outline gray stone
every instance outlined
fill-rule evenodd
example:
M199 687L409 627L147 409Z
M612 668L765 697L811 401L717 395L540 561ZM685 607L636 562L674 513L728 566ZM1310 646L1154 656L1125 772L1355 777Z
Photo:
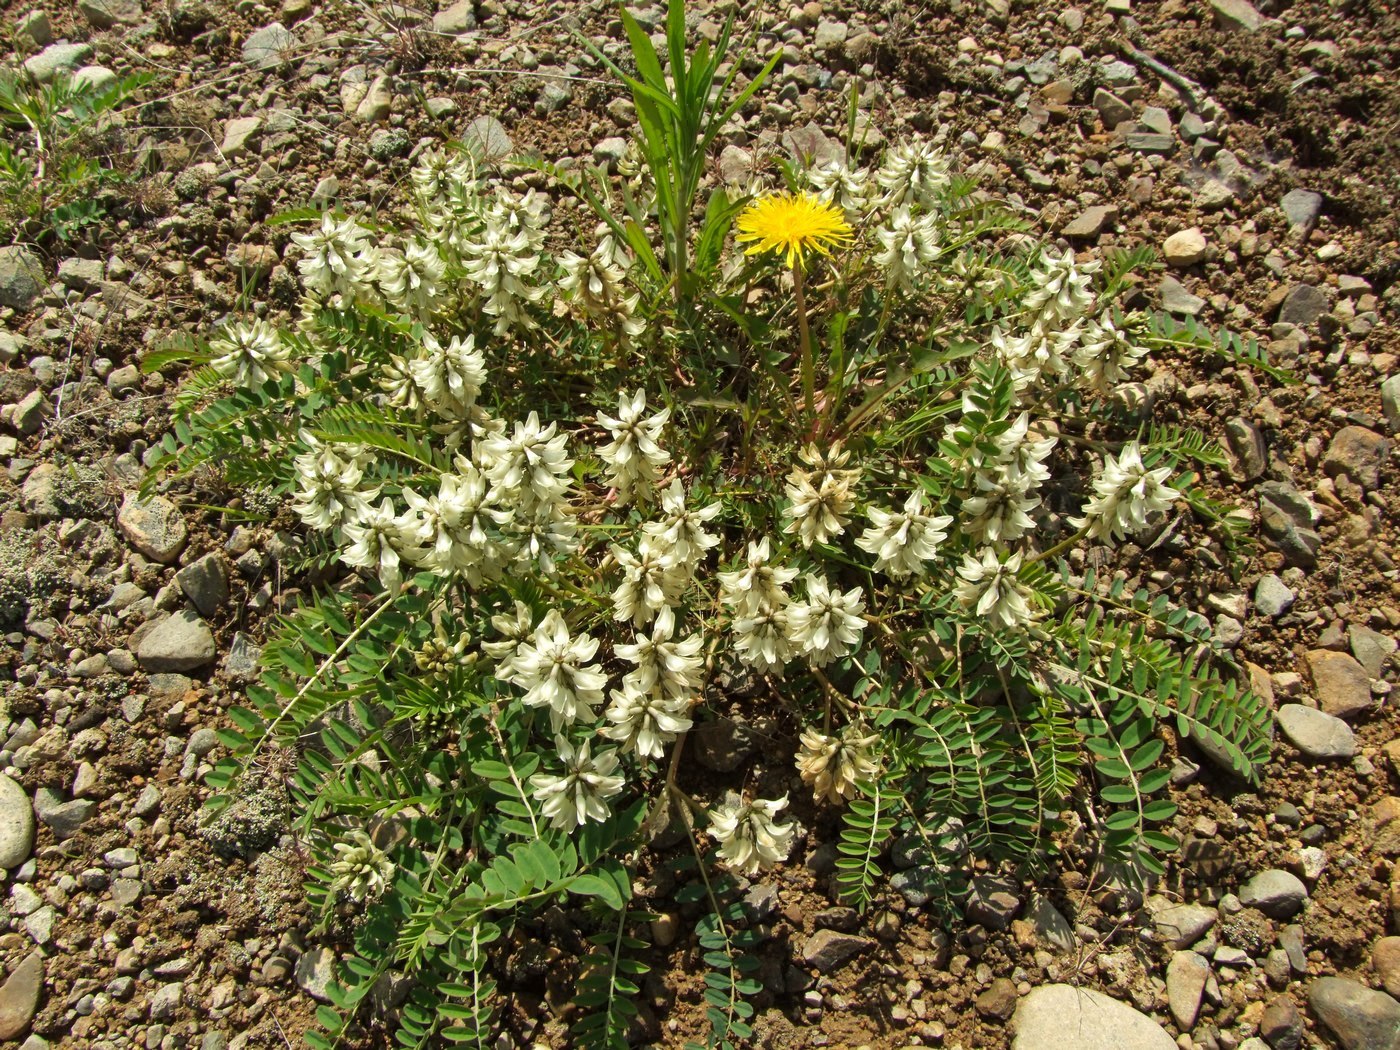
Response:
M1306 568L1314 567L1321 539L1314 527L1317 520L1317 513L1310 500L1293 486L1285 482L1263 482L1256 487L1260 508L1260 522L1264 535L1285 557L1289 564Z
M171 501L160 495L143 501L133 494L127 494L118 513L117 523L119 530L142 555L162 564L174 563L186 544L188 533L182 514Z
M1088 208L1064 227L1062 231L1063 236L1079 239L1096 237L1106 224L1114 220L1117 213L1116 208L1109 206L1093 206Z
M1167 136L1173 132L1173 123L1169 114L1165 109L1155 106L1147 106L1140 115L1139 119L1143 126L1149 130Z
M815 32L814 43L815 49L819 52L835 51L841 49L845 42L849 31L847 24L843 22L826 19L822 19L818 24Z
M1137 152L1164 155L1174 152L1177 143L1173 136L1147 132L1130 132L1124 138L1125 144L1131 149Z
M143 15L141 5L135 0L78 0L77 6L79 10L93 27L99 29L110 29L118 25L135 25L141 22Z
M475 30L477 26L473 0L458 0L434 15L432 25L435 32L448 35L456 35Z
M542 88L534 103L534 112L537 117L544 117L558 112L568 105L573 99L573 91L565 83L557 81L549 81Z
M381 74L371 81L364 96L354 110L353 119L359 123L373 123L387 120L392 113L393 93L391 79L386 75Z
M87 63L93 53L90 45L79 43L56 43L49 46L39 53L25 60L23 64L26 71L39 83L49 83L60 73L70 73L75 69Z
M696 759L702 767L718 772L732 772L751 757L758 748L760 741L758 734L749 726L727 718L720 718L710 722L703 722L692 729L690 736L694 743Z
M261 648L251 642L245 634L238 632L233 636L224 665L224 673L233 681L250 681L256 676Z
M1400 373L1389 377L1381 383L1381 389L1383 409L1387 422L1392 430L1400 429Z
M1115 128L1120 124L1133 118L1134 114L1132 106L1107 89L1100 87L1095 92L1093 99L1093 105L1098 112L1105 127L1111 130Z
M1005 977L1000 977L993 980L989 988L976 998L975 1005L977 1012L987 1019L1004 1022L1012 1016L1017 1004L1018 996L1016 983Z
M95 814L98 805L97 801L78 799L65 802L59 792L52 788L42 787L36 793L34 808L38 819L51 829L56 840L63 841L76 835L81 826Z
M1352 980L1335 977L1324 977L1313 982L1308 993L1309 1005L1313 1013L1338 1039L1344 1050L1396 1050L1400 1045L1400 1003L1385 993L1372 990Z
M483 160L491 161L506 158L514 152L514 144L504 126L496 118L489 116L479 116L468 125L462 136L463 143L474 150Z
M1263 22L1263 17L1255 7L1246 0L1211 0L1211 6L1214 11L1216 24L1225 29L1252 33L1258 30Z
M24 789L7 776L0 774L0 868L13 869L24 863L29 857L33 847L35 831L35 819L32 805Z
M84 82L95 92L105 92L118 82L117 74L105 66L97 65L87 65L76 70L73 75L74 82Z
M1387 660L1397 650L1397 642L1395 638L1385 635L1359 624L1352 624L1348 632L1350 647L1356 660L1371 678L1380 678Z
M1254 907L1271 917L1281 919L1289 918L1298 912L1306 902L1308 896L1305 884L1291 873L1280 869L1270 869L1254 875L1239 891L1239 900L1247 907Z
M1212 177L1207 179L1202 185L1196 195L1196 202L1203 210L1212 211L1226 207L1234 203L1236 195L1235 190L1225 182Z
M1039 986L1021 999L1011 1023L1015 1035L1011 1050L1175 1050L1176 1043L1159 1024L1131 1007L1094 990L1065 984Z
M1285 737L1304 754L1316 758L1351 758L1356 752L1355 736L1345 722L1322 711L1297 704L1287 704L1280 707L1277 713L1277 722Z
M593 147L592 153L594 161L611 171L615 169L617 164L626 154L628 146L626 139L618 136L612 136L602 140Z
M1203 958L1193 951L1178 951L1173 954L1166 971L1166 982L1169 1008L1180 1029L1188 1032L1194 1027L1205 987L1211 975L1210 964Z
M1261 615L1271 618L1275 618L1284 614L1291 608L1296 598L1295 593L1276 575L1271 573L1264 576L1259 580L1254 593L1254 602L1257 610Z
M806 125L788 130L782 136L782 145L794 162L803 166L820 166L824 164L844 161L845 154L844 145L830 137L820 125L809 121Z
M34 10L20 17L17 27L19 33L27 37L36 45L40 47L47 46L52 40L52 25L47 13L41 10Z
M60 261L57 272L58 279L67 288L83 291L99 286L104 278L103 264L100 260L71 257Z
M979 875L971 880L970 892L965 905L965 915L969 922L976 923L994 930L1002 930L1007 928L1020 910L1022 903L1019 893L1019 883L1011 879L992 875Z
M177 982L173 982L161 986L149 999L149 1016L151 1021L164 1023L174 1020L183 998L183 985Z
M26 930L35 943L41 946L49 945L53 939L53 930L56 919L56 909L52 906L44 906L24 917L24 925Z
M1239 480L1252 481L1262 476L1267 467L1267 448L1262 432L1250 421L1240 416L1227 422L1226 427L1226 438L1237 465Z
M1200 315L1207 304L1205 300L1190 293L1180 281L1169 275L1164 275L1160 281L1159 290L1163 309L1168 313L1195 317Z
M820 973L831 974L852 958L874 947L876 942L870 938L822 928L806 940L802 950L802 956L805 964Z
M327 989L334 977L335 956L331 949L324 947L318 947L303 954L297 961L294 973L296 984L308 994L321 1001L330 1001Z
M179 570L175 577L177 584L202 616L212 617L229 598L229 584L228 573L224 560L216 553L210 552Z
M215 730L207 727L203 727L195 731L190 737L186 747L186 752L202 758L219 745L218 736Z
M31 391L15 405L11 417L11 421L15 429L22 435L31 435L37 433L41 428L45 419L52 415L53 409L43 391L37 389Z
M1322 464L1324 470L1330 477L1343 473L1369 491L1379 487L1381 469L1389 454L1392 441L1367 428L1353 425L1342 428L1334 435L1324 456Z
M1266 1045L1276 1050L1299 1050L1302 1044L1303 1032L1303 1024L1302 1019L1291 997L1287 995L1279 995L1267 1004L1260 1018L1259 1031Z
M230 158L236 157L250 150L261 132L265 121L260 115L230 119L225 125L223 140L220 148L223 154Z
M1316 698L1322 711L1337 718L1348 719L1365 713L1374 706L1368 675L1363 667L1348 654L1326 649L1315 649L1305 653L1305 659L1314 688Z
M1295 189L1286 193L1279 204L1291 229L1304 236L1310 233L1318 220L1324 200L1321 194L1303 189Z
M1185 948L1197 942L1217 924L1220 915L1216 909L1202 905L1186 903L1175 903L1161 897L1155 897L1148 900L1147 905L1155 930L1164 943L1175 949Z
M269 69L279 66L289 59L299 43L298 37L279 22L274 22L250 35L243 43L241 51L242 62L255 69Z
M159 621L141 638L136 650L136 656L143 669L149 672L181 672L205 667L214 660L216 651L214 638L206 622L192 611L182 610Z
M1298 284L1290 291L1283 302L1278 315L1278 321L1303 327L1312 323L1329 310L1327 295L1319 288L1306 284Z
M1033 898L1027 912L1027 917L1033 924L1037 934L1041 940L1062 952L1073 952L1078 946L1078 942L1070 923L1048 898L1038 895Z
M47 282L47 270L38 256L24 246L7 245L0 247L0 305L22 311L29 311L42 292Z
M29 1026L37 1009L44 978L44 962L42 952L36 950L30 952L13 970L0 988L0 1039L5 1041L17 1039Z

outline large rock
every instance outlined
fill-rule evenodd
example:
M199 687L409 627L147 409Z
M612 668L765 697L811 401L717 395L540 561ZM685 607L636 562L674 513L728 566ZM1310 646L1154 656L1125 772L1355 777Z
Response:
M29 1026L37 1007L44 979L44 964L42 952L35 950L16 966L0 989L0 1041L17 1039Z
M1194 265L1204 258L1207 247L1206 237L1198 227L1192 227L1175 233L1166 239L1163 245L1163 251L1168 264L1176 267L1183 268Z
M979 875L971 880L970 892L965 907L966 918L989 929L1002 930L1007 928L1020 910L1022 903L1019 893L1019 883L1011 879L993 875Z
M229 595L228 571L223 560L217 553L210 552L176 572L175 580L201 615L208 617L214 616L228 599Z
M1356 660L1372 678L1381 678L1385 663L1397 649L1397 643L1394 638L1358 624L1354 624L1349 629L1348 634L1351 651Z
M1159 937L1171 947L1177 949L1185 948L1197 942L1217 924L1220 914L1217 909L1203 905L1186 903L1174 903L1163 897L1152 897L1146 903Z
M77 68L87 63L94 52L89 45L80 43L57 43L49 46L39 53L25 60L24 69L39 83L49 83L60 73L70 73Z
M477 29L477 22L474 10L473 0L458 0L434 15L432 22L434 32L447 35L456 35Z
M820 973L830 974L851 959L873 947L875 942L869 938L828 929L823 929L814 933L803 946L803 961L810 967Z
M1379 487L1381 469L1387 459L1391 444L1389 440L1369 429L1358 426L1348 426L1341 429L1332 439L1324 456L1322 465L1327 474L1334 476L1343 473L1367 490Z
M1353 718L1370 710L1374 706L1368 673L1355 659L1345 653L1329 650L1320 649L1309 651L1305 658L1320 708L1326 713L1342 719Z
M1386 796L1370 808L1370 845L1373 850L1383 856L1391 856L1400 855L1400 797Z
M468 125L462 136L463 143L470 147L484 160L490 161L499 160L509 156L514 152L514 144L506 129L496 118L484 115L476 118Z
M1306 887L1302 881L1289 872L1279 869L1269 869L1255 875L1240 888L1239 899L1246 907L1255 907L1272 918L1287 919L1297 913L1306 903L1308 896Z
M244 42L241 52L243 62L255 69L270 69L282 64L290 58L299 42L297 36L279 22L275 22L251 34Z
M1190 951L1179 951L1174 953L1168 965L1166 979L1169 1008L1180 1029L1188 1032L1194 1027L1199 1010L1203 993L1211 974L1210 964L1197 953Z
M1060 984L1037 987L1021 1000L1011 1022L1015 1035L1012 1050L1175 1050L1176 1043L1159 1024L1131 1007L1091 989Z
M1211 0L1211 6L1214 11L1217 25L1228 30L1252 33L1259 29L1264 20L1260 12L1247 0Z
M207 624L194 611L184 610L157 622L141 639L136 655L143 669L150 673L179 672L201 668L213 662L215 655L215 641Z
M1278 708L1277 721L1285 737L1304 754L1314 758L1351 758L1356 752L1355 737L1350 728L1340 719L1321 711L1298 704L1288 704Z
M34 810L40 821L50 828L56 840L64 841L76 835L83 824L91 818L97 809L98 802L87 799L76 799L65 801L60 793L53 788L43 787L36 792Z
M182 514L171 501L159 495L144 501L128 493L118 513L117 523L120 530L136 550L146 557L163 564L174 563L186 544L188 533Z
M42 262L33 252L24 246L7 245L0 248L0 305L28 312L42 292L47 282L47 271Z
M1278 317L1279 322L1294 324L1301 327L1311 324L1328 311L1329 303L1326 294L1320 289L1312 285L1300 284L1292 289L1282 303Z
M79 10L93 27L99 29L110 29L120 24L135 25L141 22L143 15L141 5L135 0L78 0L77 6Z
M25 790L7 776L0 774L0 868L13 869L24 863L32 852L36 822L30 800Z
M1344 1050L1397 1050L1400 1046L1400 1003L1385 993L1369 989L1351 980L1335 977L1324 977L1314 981L1309 990L1309 1005L1313 1013L1337 1038Z
M1285 557L1289 564L1306 568L1314 567L1322 538L1314 527L1318 519L1318 512L1308 497L1286 482L1269 482L1260 483L1256 489L1259 498L1260 524L1265 535Z

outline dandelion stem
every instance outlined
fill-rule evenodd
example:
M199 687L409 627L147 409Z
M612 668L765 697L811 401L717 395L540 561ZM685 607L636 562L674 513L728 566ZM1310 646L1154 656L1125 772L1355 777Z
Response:
M803 282L802 265L799 260L793 267L795 307L798 319L801 347L801 376L807 417L813 417L815 407L815 366L806 309Z

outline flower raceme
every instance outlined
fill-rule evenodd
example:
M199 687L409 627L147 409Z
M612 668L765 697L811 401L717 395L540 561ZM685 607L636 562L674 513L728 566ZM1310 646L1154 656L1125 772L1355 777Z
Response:
M744 251L751 256L771 252L782 256L787 267L791 268L803 265L807 251L829 256L833 248L845 247L855 236L841 209L810 194L777 193L761 197L746 208L736 221L736 241L746 246Z
M751 875L762 869L770 868L786 858L791 851L797 828L794 823L778 824L774 819L788 804L787 796L774 800L755 800L749 804L730 799L711 808L709 834L719 842L719 855L734 868Z

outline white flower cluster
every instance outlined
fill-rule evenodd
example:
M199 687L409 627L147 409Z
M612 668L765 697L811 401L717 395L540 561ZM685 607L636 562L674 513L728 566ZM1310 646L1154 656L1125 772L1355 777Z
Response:
M1118 456L1106 455L1102 470L1093 482L1094 495L1086 505L1083 516L1070 520L1077 528L1086 528L1089 538L1107 543L1144 529L1149 515L1166 510L1182 495L1167 483L1172 470L1168 465L1149 470L1144 464L1140 445L1135 441L1124 446Z
M385 852L375 845L364 830L355 829L348 834L348 841L336 842L333 847L336 857L328 866L332 879L329 887L332 893L341 893L358 902L381 896L387 888L394 871L394 864Z
M815 801L825 800L835 804L854 797L857 783L872 779L878 771L874 750L880 738L858 723L850 723L837 735L824 734L811 727L804 729L800 739L801 747L795 760L802 779L813 787Z
M289 350L283 343L277 330L262 319L249 322L230 324L219 331L209 342L210 367L239 387L259 387L288 368Z
M719 856L742 873L753 874L762 869L770 868L786 858L791 851L797 829L794 823L778 824L774 818L788 805L787 796L774 800L755 800L749 803L727 800L711 808L709 834L719 842Z

